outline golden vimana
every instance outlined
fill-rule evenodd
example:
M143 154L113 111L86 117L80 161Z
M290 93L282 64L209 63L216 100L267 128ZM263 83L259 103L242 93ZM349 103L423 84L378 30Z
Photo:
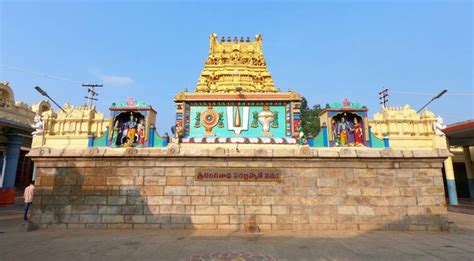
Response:
M199 78L195 92L202 93L234 93L238 92L249 93L274 93L280 91L274 84L270 73L267 68L265 58L262 51L262 38L260 34L255 36L254 42L248 37L241 37L227 38L223 37L219 40L216 34L210 34L210 46L208 58L206 60L204 68Z

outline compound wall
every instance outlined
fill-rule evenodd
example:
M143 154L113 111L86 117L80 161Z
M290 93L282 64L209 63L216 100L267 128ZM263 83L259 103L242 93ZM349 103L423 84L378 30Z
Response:
M446 220L447 214L441 169L442 163L449 154L446 150L425 150L361 149L353 148L315 149L289 145L284 148L263 147L259 148L193 147L181 147L173 144L167 148L125 149L95 148L86 150L37 148L32 150L30 154L36 164L36 189L31 220L41 228L59 227L64 228L155 229L244 229L250 220L263 231L277 230L440 230ZM277 170L281 172L281 180L260 182L236 181L200 181L195 178L196 170L203 167L224 169L237 168L246 170L253 168Z

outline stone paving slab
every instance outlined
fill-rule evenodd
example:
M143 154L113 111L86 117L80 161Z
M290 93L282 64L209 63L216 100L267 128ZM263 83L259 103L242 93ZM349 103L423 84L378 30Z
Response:
M78 230L52 229L29 232L21 225L21 208L11 208L0 212L0 260L172 260L316 260L474 260L474 230L470 230L470 225L474 224L474 215L455 214L452 218L460 223L464 229L459 232L403 232L385 231L375 232L341 231L293 232L266 232L259 234L251 234L240 232L226 232L193 230L156 230L152 231L142 230Z
M261 234L229 233L210 231L194 231L172 230L147 231L83 230L43 230L31 232L11 231L0 234L0 260L166 260L335 260L373 260L377 259L396 260L474 260L474 237L472 231L466 231L453 233L433 232L371 232L367 233L353 232L321 231L317 233L281 233Z

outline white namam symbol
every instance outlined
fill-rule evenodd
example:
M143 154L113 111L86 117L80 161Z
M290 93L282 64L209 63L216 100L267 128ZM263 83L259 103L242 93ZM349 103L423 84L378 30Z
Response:
M234 119L234 107L230 106L229 106L225 109L227 109L227 122L228 130L233 131L234 131L236 135L240 135L241 131L246 130L248 130L249 111L249 107L248 106L242 107L242 113L243 111L242 120L241 122L240 117L237 117L237 119ZM235 124L236 120L239 121L239 124ZM240 125L241 126L236 126L236 125Z

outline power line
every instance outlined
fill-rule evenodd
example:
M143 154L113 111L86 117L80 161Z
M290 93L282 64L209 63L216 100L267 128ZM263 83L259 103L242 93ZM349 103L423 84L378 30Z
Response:
M410 92L402 91L390 90L391 93L405 94L418 95L431 96L436 95L436 93L432 93L416 92ZM474 96L474 93L451 93L449 94L444 94L447 96Z
M16 71L31 74L38 76L41 76L47 78L58 80L65 81L77 84L82 84L82 83L78 81L72 80L66 78L54 76L42 73L26 70L13 67L5 65L0 64L0 68L1 67L14 71Z

